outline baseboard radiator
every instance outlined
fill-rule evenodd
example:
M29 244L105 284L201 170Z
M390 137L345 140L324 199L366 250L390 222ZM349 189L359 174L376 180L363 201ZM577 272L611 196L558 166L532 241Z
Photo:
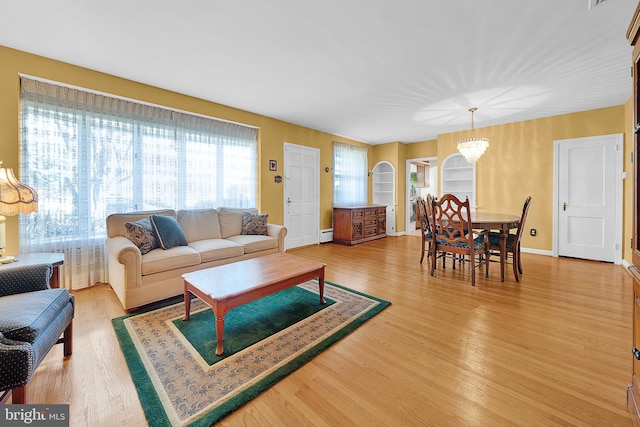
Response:
M319 241L320 243L324 243L331 242L333 239L333 229L326 229L320 231L320 236Z

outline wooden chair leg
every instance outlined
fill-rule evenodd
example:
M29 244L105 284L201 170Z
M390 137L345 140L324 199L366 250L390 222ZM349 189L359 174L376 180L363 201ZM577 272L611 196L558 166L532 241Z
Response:
M12 389L12 404L27 404L28 398L28 384L23 386Z
M518 257L518 269L520 274L523 274L523 270L521 262L520 249L520 244L518 244L517 252L518 254L517 259Z
M485 252L484 256L485 258L484 265L485 263L485 278L489 278L489 252Z
M431 276L434 276L434 272L435 272L437 258L435 255L435 249L432 254L431 252Z
M424 258L425 248L425 243L423 238L422 241L422 250L421 254L420 263L422 263Z
M472 286L475 286L475 265L471 265ZM472 259L472 264L475 263L475 256L473 260Z

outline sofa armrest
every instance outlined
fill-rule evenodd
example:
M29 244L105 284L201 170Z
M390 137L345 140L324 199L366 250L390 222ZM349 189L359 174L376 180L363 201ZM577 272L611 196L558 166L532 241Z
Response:
M112 286L118 284L122 286L134 287L141 286L142 268L142 256L138 247L126 237L120 236L116 236L111 238L107 238L105 244L107 252L108 262L110 264L109 273L109 281ZM121 277L111 277L113 271L116 271L110 267L113 262L121 265L121 269L124 273Z
M51 264L36 264L38 265L18 266L0 270L0 297L8 295L49 289L49 281L52 275L53 270Z
M0 390L7 390L22 386L28 383L35 369L34 352L32 346L28 343L21 342L12 340L5 337L0 332Z
M284 252L284 240L287 233L286 227L280 225L272 224L267 224L267 235L276 238L278 241L278 252Z

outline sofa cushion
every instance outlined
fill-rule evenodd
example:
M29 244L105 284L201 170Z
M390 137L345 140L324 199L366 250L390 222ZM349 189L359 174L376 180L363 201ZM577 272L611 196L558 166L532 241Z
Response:
M248 212L256 214L260 212L255 208L228 208L222 207L218 208L220 225L222 238L227 238L231 236L240 235L242 231L242 212Z
M0 298L0 332L7 338L19 341L33 343L54 319L58 314L73 298L65 288L58 288L10 295Z
M242 227L241 234L246 235L267 235L267 230L268 214L256 214L248 212L243 212L242 221Z
M151 225L152 223L154 233L160 245L164 249L169 249L175 246L184 246L188 245L185 235L176 219L172 217L159 215L151 215L150 219Z
M108 237L111 238L117 236L122 236L127 237L127 231L125 225L128 222L134 222L143 218L149 218L151 214L171 216L175 218L176 214L174 210L170 209L164 209L162 210L154 210L125 213L111 214L106 218L107 231Z
M128 222L124 224L127 231L127 237L139 248L142 255L143 255L160 246L156 238L149 218L144 218L133 222Z
M189 243L200 240L211 239L220 239L221 236L218 211L215 209L201 209L197 210L180 210L177 214L177 219L184 233L186 238Z
M190 243L190 247L196 250L200 253L202 263L223 259L241 256L245 253L243 246L239 244L226 239L207 239Z
M234 236L225 239L233 242L243 246L245 254L257 252L270 249L278 249L278 240L270 236L256 235L238 235Z
M141 268L143 276L150 274L186 267L201 264L201 259L200 254L195 250L188 246L178 246L165 250L159 248L151 251L142 258L142 263Z

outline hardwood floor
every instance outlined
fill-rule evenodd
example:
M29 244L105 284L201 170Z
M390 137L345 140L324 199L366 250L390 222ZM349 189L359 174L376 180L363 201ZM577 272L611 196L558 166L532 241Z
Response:
M371 425L498 426L519 425L632 426L626 407L626 387L631 375L631 336L632 282L624 266L522 253L524 274L518 284L507 267L505 283L499 282L499 265L491 263L490 278L478 277L475 289L469 285L469 268L437 270L434 278L429 275L429 261L419 264L420 238L412 235L378 240L351 247L325 244L292 250L292 254L327 262L325 279L393 302L390 307L221 422L225 426L302 425L326 426L349 425ZM102 285L76 292L74 354L63 362L61 346L56 346L35 373L30 390L31 403L70 403L71 426L136 426L147 424L111 325L111 318L124 314L122 308L108 285Z

